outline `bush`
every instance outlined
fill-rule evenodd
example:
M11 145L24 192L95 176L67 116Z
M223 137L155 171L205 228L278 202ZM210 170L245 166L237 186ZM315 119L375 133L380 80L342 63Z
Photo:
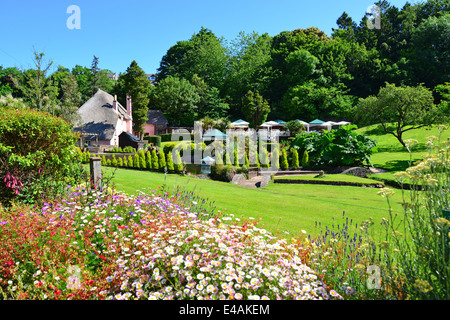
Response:
M136 151L136 149L130 146L126 146L128 147L123 148L123 152L128 153L135 153Z
M117 161L117 165L120 167L123 167L124 165L122 157L119 157Z
M138 153L135 153L133 157L133 168L140 168L140 158Z
M118 163L116 158L114 154L112 156L111 165L115 167L117 167Z
M167 169L170 171L174 171L174 165L172 156L172 152L169 152L167 156Z
M289 168L289 165L287 157L287 154L285 149L282 150L280 165L281 169L286 170L290 169Z
M153 144L153 146L155 146L159 148L161 146L161 142L162 142L161 136L147 136L142 139L146 140L148 143L149 144Z
M158 170L159 168L159 158L157 154L155 148L151 153L152 169Z
M133 159L131 155L130 156L129 154L127 163L129 168L133 168Z
M292 156L292 160L291 167L294 169L298 169L300 167L298 151L297 150L293 148L294 149L291 149Z
M164 169L166 166L166 159L165 154L164 152L160 152L158 156L159 160L158 162L160 171L161 170L165 170Z
M177 151L173 160L174 164L174 167L175 171L179 173L183 171L183 165L179 152Z
M222 165L215 165L211 166L211 171L210 175L211 179L221 181L228 182L232 181L232 180L234 176L237 172L237 168L232 166Z
M353 166L363 165L364 161L370 163L370 157L375 150L377 142L364 135L357 134L354 130L357 126L349 125L321 133L314 132L310 133L297 135L296 139L290 144L301 152L308 151L309 157L309 162L310 166L325 166L329 167L346 166L355 165Z
M50 198L63 192L67 185L77 183L85 175L82 165L82 159L76 149L77 135L73 133L70 125L60 118L55 117L46 113L26 109L18 110L3 106L0 110L0 202L5 206L9 206L12 200L23 201L29 203L35 203L46 198ZM12 183L8 187L7 175L14 178Z
M107 165L107 163L105 155L103 155L101 159L101 164L103 165Z
M302 161L302 167L304 168L308 168L309 166L309 155L307 150L305 150L303 154Z
M147 150L145 160L147 170L148 169L152 169L151 154L149 150L148 152Z

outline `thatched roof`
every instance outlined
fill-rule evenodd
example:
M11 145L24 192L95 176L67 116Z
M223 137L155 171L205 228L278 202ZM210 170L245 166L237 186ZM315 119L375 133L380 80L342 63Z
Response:
M148 120L146 122L147 124L160 125L168 125L168 122L166 118L163 113L159 110L150 110L147 112L147 116Z
M110 140L113 138L116 126L119 118L119 114L126 119L132 119L127 113L125 108L118 102L117 103L118 113L113 110L113 105L114 97L106 92L99 89L84 105L79 108L78 113L81 118L81 122L76 126L75 130L98 134L98 140ZM86 139L90 140L96 138L93 136L87 136Z

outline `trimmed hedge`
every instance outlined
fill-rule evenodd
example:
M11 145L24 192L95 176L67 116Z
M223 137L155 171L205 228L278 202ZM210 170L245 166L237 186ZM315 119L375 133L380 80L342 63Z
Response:
M155 135L157 136L147 136L142 139L146 140L148 143L148 144L152 143L154 147L155 146L159 148L160 146L161 148L161 144L162 140L161 136Z

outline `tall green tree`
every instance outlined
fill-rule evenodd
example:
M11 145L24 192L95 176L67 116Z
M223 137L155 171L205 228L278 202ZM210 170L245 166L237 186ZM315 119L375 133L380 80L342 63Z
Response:
M54 114L56 109L58 90L55 86L51 78L47 76L48 73L53 64L51 60L47 62L44 59L45 53L39 53L35 51L33 61L35 69L30 69L24 72L24 75L20 86L25 100L31 108L34 108Z
M147 116L149 100L150 83L147 78L144 71L140 67L134 59L127 69L126 73L122 75L124 83L124 88L127 94L131 97L132 101L133 130L139 135L142 136L144 131L143 127L146 120L148 119Z
M80 119L77 112L81 104L81 94L78 89L78 85L75 77L71 73L67 73L66 77L61 80L61 86L60 93L61 91L60 105L60 109L59 113L62 118L71 123L74 124Z
M408 131L431 125L439 119L440 114L439 110L434 103L432 92L424 86L411 87L407 86L397 86L394 84L386 84L386 87L381 88L377 96L370 96L365 99L360 99L355 111L361 124L377 123L381 124L385 132L394 136L404 147L406 145L403 139L403 134Z
M223 84L227 59L226 50L223 44L223 39L218 38L211 30L202 27L199 32L195 34L187 41L182 41L178 42L172 47L171 47L163 58L158 69L158 82L169 76L177 77L189 80L196 74L202 79L211 87L216 87L220 90Z
M270 111L270 107L267 100L266 100L260 95L258 91L254 92L249 90L243 99L242 104L242 112L245 116L247 121L250 123L250 127L255 128L259 125L266 121L268 115Z
M151 95L150 104L153 109L161 110L165 115L172 126L193 126L194 122L197 118L198 114L198 109L197 105L200 101L200 97L198 93L197 88L186 79L170 76L160 81L156 87L152 90Z

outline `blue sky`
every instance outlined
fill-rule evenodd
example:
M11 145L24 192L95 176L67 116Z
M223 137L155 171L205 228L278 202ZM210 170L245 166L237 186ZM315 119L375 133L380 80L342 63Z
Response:
M46 58L54 61L55 68L58 64L71 69L74 65L90 66L94 55L100 58L100 68L109 69L115 72L125 72L132 60L136 60L146 73L154 73L159 66L160 60L170 47L180 40L187 40L203 26L211 30L218 36L231 41L242 31L249 33L254 31L260 34L267 33L272 36L284 31L290 31L298 28L317 27L331 35L331 28L335 28L337 19L345 10L358 24L369 6L374 4L374 0L249 0L166 0L162 1L150 0L40 0L0 0L0 30L2 30L2 39L0 43L0 65L7 67L15 66L22 69L32 67L33 51L44 52ZM67 13L67 9L71 4L80 7L81 29L68 30L66 23L71 14ZM390 3L400 8L408 1L405 0L391 0ZM410 3L417 3L417 0L411 0Z

